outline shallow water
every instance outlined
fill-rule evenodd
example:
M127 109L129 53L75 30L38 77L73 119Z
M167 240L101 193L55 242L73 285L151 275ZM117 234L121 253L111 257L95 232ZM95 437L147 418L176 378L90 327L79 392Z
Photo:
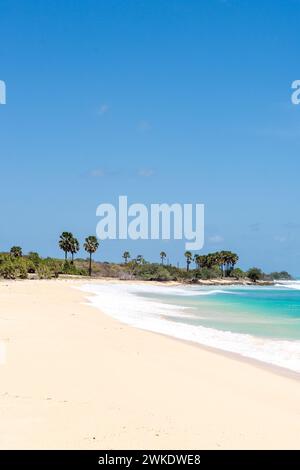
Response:
M173 287L122 283L116 284L86 285L83 290L97 294L89 300L103 311L119 320L136 327L161 333L239 354L251 358L300 372L300 281L280 283L275 286L258 287L248 286L217 287L187 286Z

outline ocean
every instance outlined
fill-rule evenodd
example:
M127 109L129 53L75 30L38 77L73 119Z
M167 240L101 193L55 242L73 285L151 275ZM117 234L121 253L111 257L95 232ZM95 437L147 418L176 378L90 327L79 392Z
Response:
M233 286L227 287L173 286L121 283L93 284L85 285L83 289L96 295L88 299L105 313L125 323L141 329L149 330L226 351L298 372L300 372L300 281L280 281L274 286Z

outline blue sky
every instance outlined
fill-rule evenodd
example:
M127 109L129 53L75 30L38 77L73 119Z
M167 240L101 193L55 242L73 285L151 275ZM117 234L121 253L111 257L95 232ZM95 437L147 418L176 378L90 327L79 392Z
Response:
M241 267L260 265L265 271L287 269L295 274L300 273L299 161L300 155L300 106L291 105L291 82L300 78L299 43L300 2L296 0L201 0L130 0L32 1L0 0L0 77L7 85L7 105L0 106L1 210L0 250L7 250L12 244L21 244L24 251L37 250L43 255L58 255L57 241L60 231L70 230L80 238L96 232L96 206L103 202L116 202L120 194L128 195L129 202L154 203L164 202L205 203L206 223L204 252L228 248L239 253ZM141 253L148 259L157 261L159 252L164 249L173 263L183 263L184 242L104 241L96 257L100 260L120 260L121 253L128 248L133 255Z

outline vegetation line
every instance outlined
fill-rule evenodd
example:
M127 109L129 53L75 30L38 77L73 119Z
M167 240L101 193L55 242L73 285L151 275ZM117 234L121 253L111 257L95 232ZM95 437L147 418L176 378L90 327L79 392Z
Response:
M99 247L99 242L95 236L88 236L82 245L88 255L87 259L75 258L80 249L80 244L77 238L70 232L63 232L60 236L58 243L59 247L64 253L64 259L50 258L41 258L37 252L30 252L24 256L20 246L13 246L9 253L0 253L0 277L7 279L23 279L30 278L48 279L62 275L72 275L102 277L111 277L124 280L134 279L160 281L199 282L206 280L213 280L224 279L241 282L270 282L280 279L288 280L293 278L287 271L275 272L266 275L261 269L254 267L246 271L236 266L239 259L238 254L228 251L222 251L200 255L186 251L184 254L186 265L184 269L170 264L166 252L161 251L159 255L160 263L149 263L141 254L132 259L129 251L125 251L122 256L124 263L95 262L92 258Z

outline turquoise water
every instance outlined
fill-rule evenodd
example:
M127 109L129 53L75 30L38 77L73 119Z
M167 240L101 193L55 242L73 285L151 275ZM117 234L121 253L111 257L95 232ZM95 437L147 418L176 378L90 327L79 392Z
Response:
M300 373L300 281L290 281L274 286L263 287L249 286L219 287L169 286L161 285L120 283L97 285L87 285L84 290L97 295L89 300L103 312L134 327L160 333L184 340L234 353L270 364L286 368Z
M225 331L248 334L261 337L288 340L300 340L300 289L283 286L272 287L235 287L227 288L219 287L193 289L193 295L180 296L176 295L156 295L152 293L142 295L170 304L187 307L181 318L175 317L171 320L192 325L200 325Z
M265 338L288 340L300 340L300 290L283 285L274 287L242 287L218 288L214 287L208 288L192 288L191 295L182 296L174 295L167 295L143 294L144 296L172 304L187 307L181 318L175 317L171 319L176 322L183 322L190 325L200 325L225 331L248 334Z

